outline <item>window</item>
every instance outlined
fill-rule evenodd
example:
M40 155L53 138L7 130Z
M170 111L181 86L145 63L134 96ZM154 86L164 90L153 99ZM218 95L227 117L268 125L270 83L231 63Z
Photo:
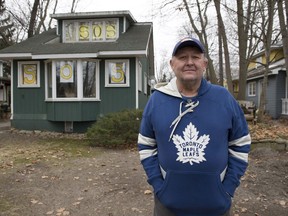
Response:
M46 62L46 96L47 100L95 100L99 100L99 62L94 60L59 60L59 61Z
M77 97L77 80L76 61L57 61L55 65L56 65L56 88L57 98Z
M48 98L52 98L52 62L48 62L46 65L46 70L48 75L47 78L47 88Z
M83 61L82 63L83 77L83 97L86 98L95 98L96 96L96 62Z
M249 82L248 85L248 96L255 96L256 94L256 82Z
M35 61L26 61L24 62L19 62L18 65L18 87L29 87L27 88L34 87L40 87L40 66L39 62Z
M130 86L129 73L129 60L118 59L116 60L106 60L105 63L105 87L128 87Z
M119 32L119 28L118 19L111 19L107 20L102 20L68 21L64 21L64 30L63 34L64 36L63 38L64 42L87 42L96 41L94 42L101 41L114 41L118 38Z

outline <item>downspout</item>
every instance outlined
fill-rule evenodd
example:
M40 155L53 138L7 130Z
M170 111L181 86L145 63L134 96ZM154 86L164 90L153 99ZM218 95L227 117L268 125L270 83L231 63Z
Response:
M135 108L138 109L139 107L139 101L138 86L139 88L138 83L139 76L138 65L138 60L139 62L138 58L135 58L135 74L136 72L135 80L136 84L135 82L135 95L136 99L135 97L136 101Z
M13 85L14 87L13 82L14 82L13 79L14 81L13 76L14 78L13 71L14 71L13 66L13 60L10 61L11 69L10 73L11 75L11 88L10 86L11 90L11 107L10 116L10 120L14 119L13 118L14 108L14 89Z

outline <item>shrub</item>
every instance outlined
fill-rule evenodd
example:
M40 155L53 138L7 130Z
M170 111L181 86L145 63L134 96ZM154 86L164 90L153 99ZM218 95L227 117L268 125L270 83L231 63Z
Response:
M127 147L131 147L131 145L136 145L139 131L141 116L142 118L142 110L124 110L120 112L110 113L102 117L88 129L86 133L86 137L90 140L90 144L93 146L102 146L110 148L115 147L121 147L119 148Z

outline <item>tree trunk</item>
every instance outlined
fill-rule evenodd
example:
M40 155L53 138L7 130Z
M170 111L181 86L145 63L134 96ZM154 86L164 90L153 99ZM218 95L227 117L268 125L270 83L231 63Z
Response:
M245 26L244 21L243 0L237 0L237 5L238 33L239 53L239 91L237 97L238 100L245 100L246 96L247 75L248 62L247 55L247 46L248 34L248 30L247 26L249 25L248 22L250 14L250 7L248 7L247 12L247 16L246 29Z
M287 27L288 23L288 17L285 25L285 19L283 5L283 0L278 0L278 13L280 26L281 30L282 38L283 49L285 61L286 75L287 78L288 76L288 31ZM286 13L288 16L288 2L286 1L285 0L286 8Z
M219 53L218 51L219 55L219 84L222 86L224 86L223 68L223 59L222 44L222 40L221 36L219 32L219 29L218 31L218 37L219 47L218 45L219 49Z
M229 92L233 95L234 95L233 90L232 78L231 73L230 59L228 45L227 38L223 21L221 14L220 7L220 0L214 0L214 2L217 14L218 25L219 33L221 36L223 43L224 52L225 62L225 66L226 78Z
M46 4L45 5L43 1L41 4L41 12L39 16L40 18L38 25L36 29L35 34L39 34L41 31L41 26L43 29L43 31L47 31L47 29L45 25L45 21L47 17L49 5L50 5L50 0L46 0Z
M265 50L265 59L266 59L264 76L263 81L263 85L260 99L260 103L258 111L258 121L262 123L265 111L266 100L267 100L266 96L268 79L268 75L270 62L271 46L271 42L273 26L273 17L275 5L275 1L273 0L269 0L267 1L268 5L268 18L267 22L265 22L263 21L267 19L263 16L267 15L263 12L262 15L263 22L262 22L263 39ZM267 27L266 29L266 24L267 23Z
M34 29L36 24L36 20L39 4L39 0L35 0L33 6L31 13L31 14L28 30L28 38L32 37L34 34Z

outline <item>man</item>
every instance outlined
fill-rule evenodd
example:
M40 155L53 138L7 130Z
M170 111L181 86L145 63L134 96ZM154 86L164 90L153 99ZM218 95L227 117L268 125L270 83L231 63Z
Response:
M247 167L248 157L251 141L245 117L238 103L226 89L220 86L211 84L202 77L208 63L205 54L205 49L199 40L189 37L181 40L175 46L170 64L176 76L167 84L156 85L155 90L151 96L144 110L138 141L139 151L141 162L147 175L149 184L153 186L155 198L154 216L213 216L228 215L231 207L231 199Z

